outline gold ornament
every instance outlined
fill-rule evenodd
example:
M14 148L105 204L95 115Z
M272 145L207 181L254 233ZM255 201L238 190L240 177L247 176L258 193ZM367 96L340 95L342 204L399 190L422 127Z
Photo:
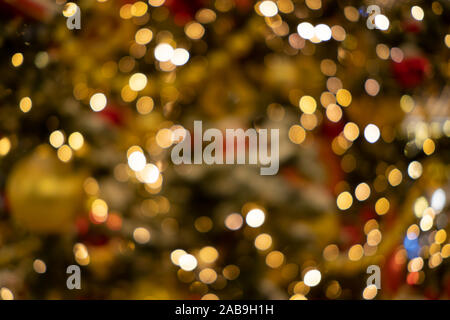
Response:
M13 219L17 224L31 232L49 234L68 232L73 225L73 220L82 203L83 190L82 185L83 175L72 172L70 166L59 161L49 146L41 145L32 154L19 162L13 169L7 181L6 190L10 205Z

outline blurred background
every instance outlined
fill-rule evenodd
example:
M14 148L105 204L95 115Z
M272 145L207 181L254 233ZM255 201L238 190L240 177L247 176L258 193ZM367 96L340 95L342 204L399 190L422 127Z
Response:
M223 0L79 0L81 29L68 29L66 22L76 10L75 4L59 0L0 0L0 82L0 299L448 299L450 295L449 240L450 116L450 3L446 0L427 1ZM194 120L203 120L203 128L278 128L280 132L280 170L276 176L261 176L255 165L174 165L170 160L174 129L192 130ZM81 291L66 288L66 267L76 264L81 267ZM381 291L366 283L369 264L381 267Z

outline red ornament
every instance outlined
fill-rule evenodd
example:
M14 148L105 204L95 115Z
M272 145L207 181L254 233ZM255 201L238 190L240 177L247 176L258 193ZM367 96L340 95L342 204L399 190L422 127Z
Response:
M382 287L388 294L393 295L397 293L402 284L404 280L404 263L399 264L398 258L397 260L396 257L397 253L398 255L399 249L395 249L387 257L385 266L382 270Z
M209 1L207 0L167 0L164 5L169 8L170 11L174 17L174 22L178 25L184 25L190 21L194 18L196 12L207 5Z
M413 20L407 20L402 23L402 27L403 31L416 34L417 33L419 33L422 29L422 25L420 22Z
M357 226L349 224L350 225L343 225L341 228L341 233L340 237L343 241L342 249L347 249L356 244L360 244L363 240L364 236L360 227L361 226Z
M107 105L107 107L98 113L100 117L101 117L105 120L113 125L118 126L123 126L125 122L125 113L123 109L113 105Z
M447 274L445 282L445 291L447 296L450 297L450 276Z
M430 287L425 288L424 292L424 296L428 299L433 300L437 300L439 297L439 293L437 289L433 287L429 286Z
M87 234L87 233L89 230L89 222L87 218L83 217L80 217L76 219L76 228L78 235L82 236L83 235Z
M365 223L370 220L373 219L377 219L378 215L376 213L370 206L365 206L360 212L360 216L361 218L363 223Z
M416 87L421 84L424 80L429 70L429 63L427 59L423 57L414 57L410 58L406 58L402 61L398 63L393 62L392 67L392 71L395 78L400 85L404 88L412 88Z
M236 8L241 12L247 12L252 9L253 5L252 1L250 0L235 0Z
M79 241L83 243L88 246L97 247L106 246L110 241L110 240L106 235L100 234L88 234L83 237L80 237Z
M324 119L321 129L324 134L332 140L342 132L344 128L344 122L340 121L336 123L332 122L327 119Z
M17 0L13 1L0 1L0 10L8 12L9 11L12 16L18 15L22 15L29 18L44 22L50 22L54 16L59 12L58 7L54 1L48 0Z

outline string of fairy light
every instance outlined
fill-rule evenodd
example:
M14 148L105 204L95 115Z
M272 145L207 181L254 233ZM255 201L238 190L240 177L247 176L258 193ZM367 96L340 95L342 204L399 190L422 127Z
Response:
M158 10L153 17L162 22L169 17L163 0L149 0L123 4L118 13L123 20L131 20L138 25L128 55L121 58L118 63L110 61L101 66L102 74L111 79L118 70L128 74L135 68L136 61L145 57L148 50L152 50L156 71L168 74L189 63L190 54L184 38L177 42L171 32L142 26L149 22L149 10ZM412 210L418 221L408 226L404 237L403 248L397 252L395 260L399 265L407 262L407 282L414 285L423 281L425 260L430 268L435 268L450 256L450 248L444 228L448 222L440 215L446 204L445 190L437 187L429 196L424 194L413 201ZM288 99L300 111L300 121L289 128L288 137L291 142L300 146L307 144L325 117L334 124L341 121L347 108L352 108L352 94L337 75L339 64L331 59L322 59L319 69L326 78L325 89L318 97L303 94L300 90L290 90ZM131 179L145 185L145 190L156 198L144 200L144 205L160 212L169 212L170 204L167 198L158 195L162 188L165 164L159 155L174 144L174 131L184 128L167 120L144 145L131 145L126 152L126 162L116 166L114 176L119 182ZM314 54L314 46L332 40L345 45L347 51L355 48L355 37L347 32L343 26L326 24L321 21L300 21L293 31L288 21L282 18L295 15L295 4L290 0L263 0L254 5L254 12L263 19L275 36L285 39L294 52L309 55ZM220 295L208 291L207 285L218 284L220 277L232 282L239 277L239 265L230 264L222 267L216 265L220 252L211 245L195 249L174 249L170 255L171 262L179 268L177 274L179 280L192 286L206 286L202 299L218 299ZM379 165L376 169L377 176L374 181L360 181L352 191L346 182L337 187L336 206L344 215L358 202L368 201L373 193L383 193L389 186L395 188L407 179L417 180L422 177L425 165L414 159L404 169L393 165ZM395 138L389 128L381 128L372 122L361 128L349 120L331 143L332 152L341 157L341 166L344 172L350 173L358 166L356 157L347 152L358 138L372 145L381 141L391 143ZM345 253L335 244L329 244L323 250L323 258L330 263L343 256L354 262L375 255L383 237L380 224L376 219L371 219L362 226L367 242L351 246ZM424 121L409 124L405 135L410 139L404 153L412 144L428 157L436 152L435 140L442 136L450 137L450 120L431 124ZM134 103L139 115L148 115L155 108L155 99L147 92L152 79L141 71L130 75L120 90L120 97L126 103ZM97 224L106 223L111 230L119 230L123 223L119 214L111 212L106 201L98 197L99 185L95 178L89 177L84 184L84 189L89 196L90 220ZM298 265L287 261L285 254L275 248L276 240L269 233L261 232L252 239L255 249L265 256L265 262L269 268L297 274ZM236 232L245 226L257 230L264 224L269 213L257 203L244 203L241 212L232 212L224 218L223 227ZM70 162L78 154L82 155L86 144L82 133L56 130L49 134L49 143L56 151L58 158L64 162ZM195 19L184 26L184 35L191 41L201 40L207 32L207 25L213 23L219 14L232 10L232 1L215 1L215 9L203 8L196 12ZM306 299L310 289L322 283L323 271L319 263L310 261L301 271L301 280L292 281L288 289L291 299ZM73 94L75 98L88 104L93 112L100 112L108 106L107 92L96 91L80 80L74 84ZM378 42L374 49L377 59L400 62L405 58L402 49ZM151 230L144 225L133 229L131 236L138 245L145 245L152 240ZM89 249L82 243L76 243L73 248L75 260L81 265L89 265ZM366 78L363 84L365 92L371 97L377 97L384 84L375 78ZM390 212L391 202L386 194L374 200L374 210L380 217ZM417 106L416 98L406 94L397 102L404 114L410 114ZM195 219L194 228L201 233L208 232L214 226L210 217L203 216ZM349 5L343 9L344 17L350 22L356 23L362 18L359 9ZM379 32L390 33L390 21L386 15L380 15L374 21ZM337 298L342 290L338 281L331 281L325 289L327 298ZM41 52L36 55L34 63L38 69L45 68L50 61L47 52ZM24 114L33 108L32 96L23 96L17 105ZM162 91L168 102L177 100L177 89L169 83ZM410 13L413 20L422 21L426 16L421 6L411 6ZM0 156L6 156L12 147L8 136L0 139ZM322 8L322 0L305 0L306 7L313 12ZM364 299L374 299L378 289L368 285L361 294ZM24 61L23 53L12 54L11 65L19 69ZM46 273L46 263L37 258L32 265L36 273ZM13 294L8 288L1 288L0 295L3 299L13 299ZM268 108L268 114L276 117L280 116L278 105L272 104ZM428 245L420 245L418 239L421 232L428 232ZM442 7L436 0L432 5L433 14L442 14ZM450 33L441 39L450 49ZM69 16L73 9L69 4L63 14ZM344 53L340 46L337 53L338 60Z

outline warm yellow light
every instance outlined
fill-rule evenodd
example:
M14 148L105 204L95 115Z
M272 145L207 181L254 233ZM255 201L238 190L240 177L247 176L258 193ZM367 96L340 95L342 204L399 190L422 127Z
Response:
M207 247L203 247L199 252L199 257L203 262L207 263L211 263L215 262L218 258L219 255L218 250L211 246L205 246Z
M380 87L379 82L374 79L367 79L365 83L365 89L368 95L369 94L371 96L375 96L379 93Z
M423 169L421 163L417 161L413 161L409 164L408 169L408 175L413 179L418 179L422 174Z
M217 274L213 269L209 268L205 268L199 272L199 277L200 281L206 284L210 284L214 283L217 279Z
M149 163L145 165L143 169L138 172L137 173L137 178L142 182L150 184L156 183L158 181L160 174L159 168L156 165Z
M3 300L14 300L14 296L11 290L5 287L2 287L0 290L0 298Z
M396 186L397 186L401 183L403 176L400 170L396 168L392 170L391 170L388 175L388 180L391 185L395 187Z
M23 62L23 54L21 53L16 53L12 56L11 61L12 65L15 67L19 67Z
M72 2L67 2L69 3L66 3L63 9L63 16L67 18L72 16L77 12L78 8L76 4Z
M216 17L216 13L213 10L205 8L203 9L198 10L195 16L197 21L198 21L203 24L211 23L211 22L215 21Z
M91 108L93 111L98 112L102 110L106 107L107 101L106 96L102 93L95 93L90 99L90 104Z
M147 13L148 7L148 5L144 2L140 1L136 1L131 7L131 14L136 17L138 17L142 16Z
M50 144L55 148L58 148L64 144L64 142L65 138L63 133L59 130L58 130L51 132L49 139Z
M250 227L255 228L259 227L263 224L265 220L265 216L264 212L260 209L256 208L257 209L253 209L248 212L246 218L246 222Z
M378 127L374 124L368 124L365 128L364 132L364 136L366 140L370 143L375 143L380 137L380 131Z
M241 215L237 213L233 213L229 215L228 215L225 220L225 226L229 229L235 231L233 230L237 230L241 228L243 224L243 219Z
M205 32L205 30L203 26L199 23L195 22L191 22L187 24L186 23L185 29L184 29L187 36L192 39L195 40L202 38Z
M337 101L341 106L346 107L350 105L352 100L352 97L351 92L345 89L339 89L336 94L336 97Z
M390 205L389 201L384 197L383 197L379 199L378 199L375 205L375 210L378 215L383 215L387 213L389 211Z
M384 31L388 29L390 24L390 22L388 18L385 15L381 14L377 14L374 19L376 27L379 29Z
M265 233L258 235L255 239L254 243L256 248L259 250L263 251L266 250L270 248L272 244L272 237L268 234Z
M148 0L149 4L154 7L158 7L163 5L165 2L165 0Z
M439 244L440 244L444 243L447 237L447 234L445 230L444 229L440 229L442 230L437 231L435 235L435 242Z
M73 152L71 148L67 145L63 145L58 149L57 154L58 158L62 161L64 162L68 162L72 158Z
M206 293L208 294L203 295L201 299L202 300L219 300L219 298L216 294L210 293Z
M79 132L74 132L69 136L68 141L69 144L72 149L77 150L81 149L84 143L84 139L81 133Z
M289 138L292 142L296 144L300 144L305 140L306 134L305 130L300 126L298 125L294 125L290 127L289 132Z
M429 215L425 215L421 218L420 223L420 227L422 231L427 231L431 229L433 225L433 217L432 217Z
M185 254L179 258L179 264L182 269L186 271L190 271L194 270L197 266L197 260L193 255L189 254Z
M357 139L359 135L359 130L358 126L354 123L352 122L348 122L344 127L344 132L343 130L344 137L350 141L353 141Z
M321 275L320 271L316 269L312 269L312 270L307 271L305 275L303 280L306 285L310 287L312 287L316 286L320 283L321 279Z
M381 242L382 236L381 232L377 229L372 229L367 235L367 243L371 246L375 246L379 244Z
M22 112L26 113L30 111L32 107L32 101L29 97L25 97L20 100L19 106Z
M142 152L138 151L135 151L130 154L128 158L128 164L130 168L134 171L139 171L143 170L146 164L146 160L145 156Z
M137 102L136 103L136 108L139 113L143 115L150 113L153 110L154 106L154 102L152 98L147 96L142 96L144 97L139 98Z
M363 201L369 198L371 191L370 186L366 183L359 183L355 190L355 196L359 201Z
M189 53L186 49L182 48L178 48L173 51L173 55L171 59L170 60L173 64L177 66L181 66L187 63L189 59Z
M178 266L179 264L179 260L183 255L187 254L184 250L180 249L175 249L177 250L172 251L171 255L171 259L172 263Z
M315 112L317 105L317 104L314 98L310 96L304 96L300 99L299 104L300 108L303 112L307 114L311 114Z
M429 138L425 140L423 144L423 150L426 155L431 155L435 150L435 145L434 141Z
M360 244L355 244L357 245L354 245L349 249L348 254L349 260L353 261L357 261L361 259L364 253L364 249L363 248Z
M415 105L415 103L412 97L408 95L403 95L400 100L400 106L402 110L406 113L407 113L412 111Z
M326 109L326 115L329 120L333 122L337 122L341 120L343 114L342 110L338 105L334 104L329 104Z
M232 280L236 279L239 276L240 272L240 268L235 265L229 265L225 267L222 272L224 276L227 280Z
M46 272L46 266L45 262L39 259L35 259L33 263L33 268L36 273L42 274Z
M447 258L450 257L450 244L447 244L442 247L441 254L443 258Z
M273 1L267 0L263 1L262 1L259 6L259 10L263 16L270 17L271 17L275 16L278 12L278 8L276 4Z
M408 271L411 272L416 272L420 271L423 267L424 266L424 262L422 258L421 257L417 257L412 259L411 259L409 263L408 264Z
M323 256L325 260L329 261L333 261L337 259L339 255L339 250L338 246L334 244L331 244L324 248L323 252Z
M132 75L129 80L129 87L134 91L140 91L144 89L146 87L147 83L147 77L142 73L136 73Z
M424 12L422 8L418 6L413 6L411 9L411 14L414 19L419 21L423 20L424 16Z
M11 147L11 143L9 138L8 137L4 137L0 139L0 156L5 156L10 151Z
M150 231L145 228L141 227L139 227L135 229L133 233L133 237L136 242L140 244L144 244L149 242L151 237Z
M135 35L135 42L141 45L145 45L149 43L152 39L153 37L153 33L150 29L146 28L142 28L138 30Z
M108 216L108 208L107 204L104 200L100 199L95 199L97 200L94 200L91 206L91 209L92 217L96 223L102 223L106 221Z
M167 128L163 128L158 131L156 135L156 143L162 148L166 148L170 147L173 143L173 131Z
M269 267L274 268L274 269L279 267L283 264L284 260L284 254L279 251L271 251L266 257L266 263Z
M375 298L377 294L377 287L374 285L369 285L364 289L363 294L362 293L364 299L369 300L371 300Z
M339 194L336 201L337 203L338 208L341 210L346 210L350 208L353 202L353 199L351 194L347 191L346 191Z
M206 216L201 216L196 219L194 223L195 228L200 232L205 233L211 230L213 226L213 222L212 222L211 218L210 218Z

